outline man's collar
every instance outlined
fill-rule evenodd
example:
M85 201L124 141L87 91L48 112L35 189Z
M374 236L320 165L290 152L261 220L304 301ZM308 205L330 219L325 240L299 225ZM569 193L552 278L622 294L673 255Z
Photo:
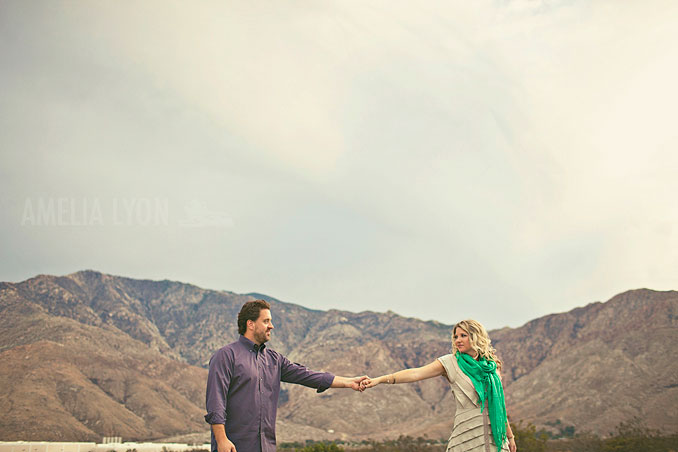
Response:
M239 342L243 344L246 348L255 352L259 352L264 350L266 346L265 344L258 345L243 335L240 335L239 340Z

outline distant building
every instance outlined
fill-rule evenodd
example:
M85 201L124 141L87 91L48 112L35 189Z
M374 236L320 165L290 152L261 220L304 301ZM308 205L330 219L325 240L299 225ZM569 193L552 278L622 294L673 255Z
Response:
M130 451L141 452L178 452L202 450L210 451L210 444L199 445L174 443L137 443L131 442L123 443L121 437L105 437L101 444L90 442L33 442L27 441L5 442L0 442L0 452L109 452L113 451L118 452L126 452Z
M96 443L91 442L34 442L19 441L15 442L0 442L0 452L94 452L96 449Z

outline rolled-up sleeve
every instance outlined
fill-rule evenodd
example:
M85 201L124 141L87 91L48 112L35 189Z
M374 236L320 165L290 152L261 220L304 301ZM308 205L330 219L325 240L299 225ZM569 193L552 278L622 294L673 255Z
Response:
M281 381L291 383L298 384L312 388L316 388L318 393L322 392L330 387L335 377L333 374L325 372L315 372L300 364L291 362L286 358L281 356L282 361L281 366Z
M206 407L207 413L205 417L206 422L210 424L225 424L225 416L227 404L227 396L231 379L233 357L228 354L225 350L219 350L210 360L206 391Z

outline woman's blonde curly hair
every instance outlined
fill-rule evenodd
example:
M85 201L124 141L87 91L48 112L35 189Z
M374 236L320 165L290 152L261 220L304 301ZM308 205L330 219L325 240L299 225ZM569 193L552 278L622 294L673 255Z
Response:
M492 347L490 338L484 326L476 320L469 319L458 322L453 328L451 338L452 336L452 352L454 355L458 351L454 339L454 335L457 328L460 328L469 334L470 342L471 347L483 357L488 360L491 360L495 362L498 370L501 370L502 364L501 360L496 355L496 350Z

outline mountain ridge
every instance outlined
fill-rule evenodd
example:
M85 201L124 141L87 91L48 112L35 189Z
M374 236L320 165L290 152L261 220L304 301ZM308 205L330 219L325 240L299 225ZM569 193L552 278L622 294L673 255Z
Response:
M237 338L236 317L242 303L259 296L270 301L276 326L270 346L292 359L313 368L345 376L365 372L376 375L427 363L450 351L450 325L387 313L313 310L257 293L244 294L206 289L172 280L139 280L86 270L63 276L40 275L18 283L0 283L0 382L5 389L0 394L0 415L8 421L0 427L1 439L96 439L100 436L121 436L132 439L155 439L209 432L202 418L207 361L216 350ZM606 434L617 424L635 415L644 415L651 427L674 431L678 420L678 376L675 365L656 370L650 355L657 352L675 357L678 292L638 289L621 293L604 303L596 302L566 312L544 316L516 328L506 327L489 332L505 366L503 376L510 416L543 425L555 421ZM278 430L279 440L328 439L389 438L404 434L446 437L450 430L451 393L443 378L373 390L360 394L335 389L319 395L295 385L283 385ZM57 435L27 427L30 420L39 416L40 407L48 405ZM378 434L358 423L343 420L347 416L379 418ZM653 326L654 335L638 340L637 324ZM634 394L634 379L645 379L648 383ZM168 414L178 422L161 422ZM22 382L23 371L31 384Z

